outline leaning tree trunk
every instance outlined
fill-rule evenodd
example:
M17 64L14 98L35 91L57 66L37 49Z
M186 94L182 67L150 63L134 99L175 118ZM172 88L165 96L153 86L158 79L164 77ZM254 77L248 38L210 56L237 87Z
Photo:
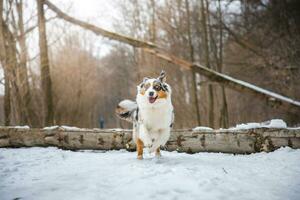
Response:
M37 0L38 19L39 37L40 57L41 79L42 81L43 97L45 109L45 115L44 124L48 126L48 125L52 125L54 121L54 112L52 94L52 84L51 79L49 62L48 55L48 49L47 42L46 29L44 11L44 0Z

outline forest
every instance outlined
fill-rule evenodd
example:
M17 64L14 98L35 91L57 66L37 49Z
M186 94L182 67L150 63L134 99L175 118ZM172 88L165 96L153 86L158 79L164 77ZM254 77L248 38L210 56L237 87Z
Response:
M115 115L116 104L124 99L135 99L137 85L141 83L143 77L157 77L161 70L166 70L167 81L172 87L172 101L175 108L175 128L191 128L197 126L206 126L214 128L227 128L243 122L261 122L276 118L285 120L290 127L300 125L300 77L300 2L296 0L148 0L99 1L105 4L112 4L115 10L110 16L100 16L110 26L108 31L97 25L97 20L87 20L74 15L75 2L53 0L0 0L1 21L0 32L1 71L0 76L0 124L4 126L27 125L31 127L40 127L56 125L65 125L86 128L100 128L102 122L103 128L130 128L130 124L120 121ZM238 84L234 86L230 83L220 80L220 74L252 84L257 87L279 94L292 100L283 102L273 97L263 98L258 92L254 93ZM205 67L203 71L193 68L183 67L186 62ZM160 48L158 52L150 49L155 46ZM217 76L211 77L214 72Z

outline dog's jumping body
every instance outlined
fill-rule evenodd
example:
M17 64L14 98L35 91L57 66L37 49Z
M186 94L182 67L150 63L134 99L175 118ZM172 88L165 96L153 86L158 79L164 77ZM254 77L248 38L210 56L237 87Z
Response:
M143 159L143 147L147 147L150 152L155 152L156 156L160 156L160 146L165 145L168 140L170 136L170 131L173 124L174 119L173 106L171 100L171 88L165 81L165 73L162 71L160 75L157 79L153 78L144 78L143 82L137 87L137 93L136 102L128 100L124 100L120 102L116 110L118 116L125 120L133 122L133 138L136 144L138 153L138 159Z

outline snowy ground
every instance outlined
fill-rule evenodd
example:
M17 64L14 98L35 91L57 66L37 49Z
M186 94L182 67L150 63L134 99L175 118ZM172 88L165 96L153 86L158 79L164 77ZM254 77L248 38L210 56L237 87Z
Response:
M191 155L183 153L169 152L162 152L163 157L158 159L148 155L141 161L135 159L135 152L117 151L104 152L98 151L86 151L76 152L66 151L55 148L23 148L19 149L0 149L0 200L23 199L33 200L38 199L87 199L100 200L113 199L118 200L171 199L203 199L207 200L214 199L235 199L240 200L252 199L259 200L300 199L300 150L293 150L289 148L283 148L271 153L261 153L249 155L236 155L217 153L200 153Z

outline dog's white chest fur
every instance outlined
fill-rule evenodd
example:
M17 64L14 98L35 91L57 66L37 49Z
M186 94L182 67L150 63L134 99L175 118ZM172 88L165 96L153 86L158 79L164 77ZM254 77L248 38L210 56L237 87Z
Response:
M147 129L149 131L156 131L161 129L165 129L167 126L168 128L171 123L172 117L172 107L166 106L159 106L161 107L153 108L140 108L141 120L141 121Z

